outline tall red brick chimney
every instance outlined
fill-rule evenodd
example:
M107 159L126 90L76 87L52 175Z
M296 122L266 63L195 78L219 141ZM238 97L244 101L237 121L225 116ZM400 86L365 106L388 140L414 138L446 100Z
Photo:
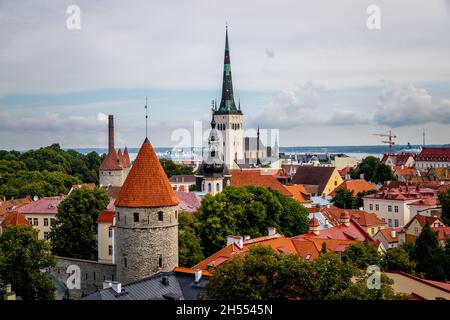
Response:
M108 152L111 152L114 148L114 120L113 115L109 115L108 118L108 125L109 133L108 148Z

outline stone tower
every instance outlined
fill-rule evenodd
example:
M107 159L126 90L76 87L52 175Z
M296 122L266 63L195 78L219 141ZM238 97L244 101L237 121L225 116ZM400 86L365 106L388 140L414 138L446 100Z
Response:
M129 157L127 148L125 148L125 152L123 155L119 148L119 153L116 152L114 144L114 120L113 115L109 115L108 120L108 151L107 155L105 159L101 164L99 171L99 184L103 186L110 186L121 187L129 172L131 166L131 162Z
M226 30L225 48L224 67L223 75L222 96L219 108L214 112L214 116L217 128L221 133L223 141L223 159L227 167L231 169L238 168L236 161L244 159L243 132L243 114L240 108L237 108L234 98L232 81L230 55L228 37L228 30Z
M146 138L122 187L115 203L116 208L115 257L117 268L117 279L124 284L161 272L172 271L178 264L178 199L148 139Z

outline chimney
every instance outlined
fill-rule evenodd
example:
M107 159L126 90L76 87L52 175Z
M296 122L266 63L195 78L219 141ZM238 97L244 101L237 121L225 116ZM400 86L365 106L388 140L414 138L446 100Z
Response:
M195 276L195 280L194 278L195 283L201 282L200 281L202 277L202 270L200 269L196 269L194 274Z
M363 180L364 180L364 173L361 173L360 175L360 179Z
M112 281L110 280L105 280L103 283L103 289L106 289L112 287Z
M345 180L347 181L351 180L351 178L350 174L345 174Z
M13 292L12 291L11 284L6 284L6 291L4 296L4 300L16 300L16 294Z
M340 223L345 225L347 227L351 226L350 225L350 215L348 211L347 210L343 210L341 213L340 218Z
M119 294L122 292L122 284L120 282L114 281L111 286L114 291Z
M268 227L268 236L274 236L276 233L276 228L274 227Z
M108 118L108 140L108 152L111 152L114 148L114 120L113 115L109 115Z
M231 236L227 236L227 246L234 243L237 246L241 249L243 248L243 237L241 236L237 236L229 235Z
M391 230L391 236L392 238L396 238L396 230L392 229L394 230Z
M167 276L163 276L161 280L161 282L164 286L168 286L169 284L169 277Z

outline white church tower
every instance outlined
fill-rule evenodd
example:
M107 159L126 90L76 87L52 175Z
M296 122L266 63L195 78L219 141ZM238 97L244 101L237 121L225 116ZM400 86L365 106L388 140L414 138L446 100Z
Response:
M223 143L222 148L223 160L226 166L230 169L238 168L237 162L242 161L244 157L243 118L243 114L240 108L237 108L234 99L232 82L230 56L228 37L228 30L226 30L225 48L224 67L223 77L222 96L219 108L214 111L214 119L217 125L217 129L221 134Z

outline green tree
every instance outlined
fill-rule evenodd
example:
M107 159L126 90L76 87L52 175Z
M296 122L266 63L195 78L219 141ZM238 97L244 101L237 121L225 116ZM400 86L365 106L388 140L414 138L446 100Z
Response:
M375 183L384 183L385 181L389 181L396 180L396 179L390 166L387 165L382 163L378 163L372 176L371 181Z
M50 246L45 240L38 240L37 235L37 231L30 226L17 226L15 227L5 227L0 237L0 283L7 284L11 284L13 289L19 297L25 300L49 300L54 299L54 292L55 288L49 276L41 271L42 270L55 266L57 260L52 256Z
M441 217L443 221L446 225L450 225L450 187L447 191L440 193L438 197L439 202L442 207L442 213Z
M297 299L302 296L305 288L310 288L311 284L311 269L309 264L300 260L297 256L289 254L280 254L273 251L270 247L264 246L253 246L245 257L239 256L228 261L221 267L213 271L214 276L210 278L207 288L208 296L213 299L222 300L259 300L282 299Z
M165 159L160 159L160 162L166 174L169 178L174 175L191 175L193 174L193 170L191 166L178 165L171 160Z
M342 188L337 190L336 191L335 195L331 201L332 201L333 205L339 208L344 209L357 209L358 201L356 197L354 196L352 191Z
M408 251L402 246L397 247L389 249L385 254L382 259L384 269L389 270L394 270L403 271L409 273L414 273L415 269L415 262L411 260Z
M181 212L178 219L179 225L179 265L183 267L191 267L197 263L204 259L202 248L200 244L200 240L196 233L195 220L193 214L185 212Z
M101 188L97 188L93 190L84 187L73 191L70 195L61 202L58 207L58 213L55 224L52 226L50 235L53 251L56 255L84 259L91 259L95 258L96 249L97 219L100 211L105 209L109 202L108 194Z
M275 227L281 233L288 237L304 233L308 231L308 211L293 199L287 197L275 190L271 190L260 187L246 186L244 187L228 187L222 192L214 196L208 194L203 198L201 206L197 212L196 217L198 224L198 232L205 255L209 256L226 245L226 240L228 235L248 235L255 237L266 235L268 227Z
M372 243L365 240L365 241L354 244L348 247L342 255L342 259L344 262L348 262L353 264L359 268L366 268L370 265L380 265L381 261L381 257L376 246Z
M361 174L364 174L364 179L370 182L374 174L376 167L379 162L378 158L372 156L368 156L363 159L356 169L352 171L351 175L353 179L359 179Z
M428 279L439 281L445 281L445 274L446 266L444 265L445 261L445 254L443 249L440 245L436 232L432 230L430 226L427 223L423 228L421 233L417 239L414 246L413 255L416 265L416 270L417 274L423 274Z

